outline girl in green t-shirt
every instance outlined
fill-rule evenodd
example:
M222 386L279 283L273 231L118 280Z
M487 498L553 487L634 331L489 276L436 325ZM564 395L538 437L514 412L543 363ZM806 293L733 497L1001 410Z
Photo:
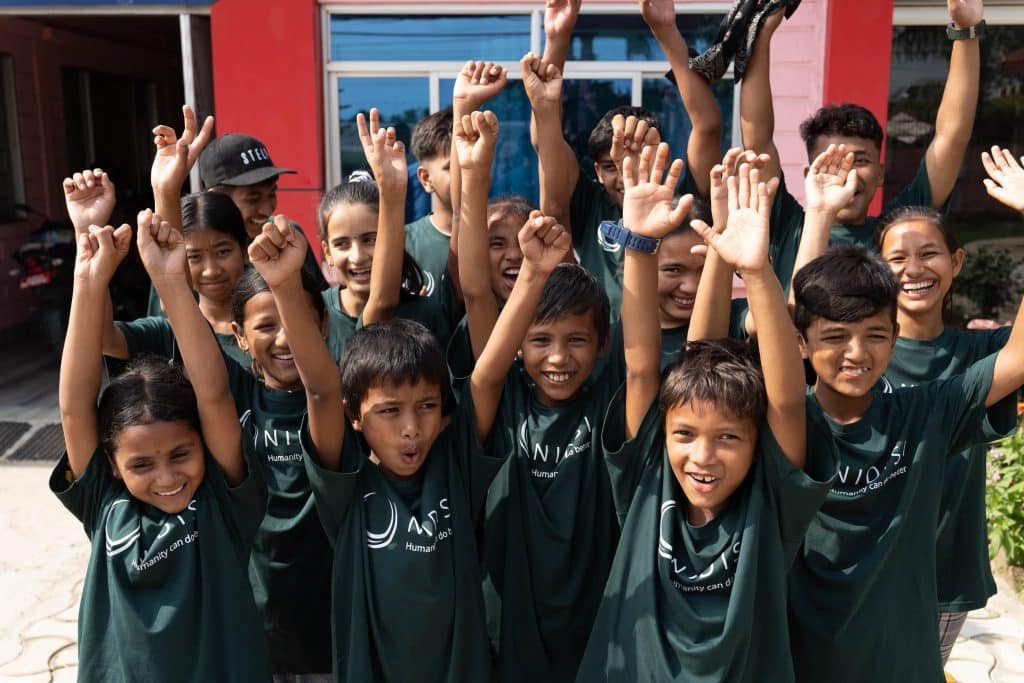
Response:
M245 563L266 504L265 490L258 472L248 464L220 352L195 302L186 275L186 247L179 230L147 209L139 215L138 249L164 303L169 318L181 339L184 370L190 377L203 378L192 387L179 368L145 358L114 379L96 404L102 378L101 351L109 281L130 247L131 227L91 227L79 233L71 317L61 365L59 401L67 451L51 477L50 488L83 524L92 544L79 618L80 677L84 680L221 680L246 681L271 679L265 641L247 581Z

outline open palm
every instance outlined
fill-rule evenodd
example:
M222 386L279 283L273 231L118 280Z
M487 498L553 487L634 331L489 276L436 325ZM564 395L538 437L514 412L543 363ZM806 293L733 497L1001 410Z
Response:
M738 271L761 269L769 264L769 219L772 201L779 182L774 178L768 183L760 182L758 170L743 164L738 175L727 178L730 210L725 230L721 234L705 228L702 235L723 260Z
M624 184L623 223L626 228L637 234L656 239L662 238L680 224L688 212L692 203L692 195L684 196L673 209L674 190L678 183L683 167L682 160L672 161L666 176L665 171L669 155L668 145L662 142L657 148L645 147L638 159L631 155L624 158Z

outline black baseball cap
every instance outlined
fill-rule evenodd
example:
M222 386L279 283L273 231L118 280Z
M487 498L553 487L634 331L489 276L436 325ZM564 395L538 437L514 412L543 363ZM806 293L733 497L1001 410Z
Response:
M297 173L291 169L275 167L264 144L254 137L237 133L229 133L216 138L209 143L200 156L199 163L200 177L205 188L210 188L221 185L232 186L243 186L259 184L285 173Z

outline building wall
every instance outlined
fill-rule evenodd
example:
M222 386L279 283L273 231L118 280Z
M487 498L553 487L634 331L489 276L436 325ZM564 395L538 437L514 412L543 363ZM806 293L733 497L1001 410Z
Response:
M66 216L60 180L75 169L68 168L66 132L60 69L66 66L143 78L156 84L157 111L173 111L181 104L173 101L180 97L180 63L175 55L135 45L128 45L92 35L53 28L37 21L0 15L0 51L12 55L13 63L18 130L25 190L25 202L31 207L56 219ZM24 222L0 225L0 330L25 320L33 299L18 289L17 279L7 276L8 270L16 266L10 257L38 222L34 218Z

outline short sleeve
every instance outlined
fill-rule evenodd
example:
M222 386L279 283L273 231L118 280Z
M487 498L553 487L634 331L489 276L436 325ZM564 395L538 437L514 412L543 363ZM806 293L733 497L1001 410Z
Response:
M106 495L115 485L109 462L102 447L98 445L81 477L76 479L70 467L66 451L51 473L49 481L50 489L67 509L82 523L87 535L91 536L101 512ZM119 486L124 486L119 482L115 483Z
M446 350L446 360L452 380L457 383L463 383L468 380L475 366L475 359L473 355L467 317L463 316L456 326L448 342Z
M154 316L149 316L129 322L116 321L115 324L125 337L130 357L145 354L154 354L169 359L174 359L177 355L177 347L175 338L168 319L164 317Z
M987 427L992 427L985 402L992 383L997 354L992 354L970 365L964 374L944 380L926 383L918 386L928 392L922 398L932 410L942 410L942 419L938 424L946 425L949 430L949 453L954 453L988 441Z
M925 158L922 158L914 178L898 194L885 204L883 215L895 208L906 206L915 206L932 207L933 199ZM948 204L948 199L942 210L945 211Z
M471 505L472 514L475 523L482 521L482 513L488 490L492 481L507 458L507 452L495 457L489 454L479 439L472 393L467 389L454 414L446 431L447 442L461 473Z
M598 224L594 222L594 216L611 216L619 213L618 207L600 184L590 178L581 170L570 200L570 223L573 243L577 248L591 238L591 234L596 232Z
M620 526L625 522L634 495L647 468L658 465L664 449L663 417L657 398L652 402L645 415L638 432L633 439L626 439L625 395L626 389L624 383L614 395L609 404L602 429L601 441L610 480L615 508Z
M224 362L228 377L228 386L234 400L237 413L241 419L246 411L250 409L253 403L258 381L254 375L228 356L224 354Z
M808 434L805 466L802 470L795 467L786 457L766 422L761 423L758 439L758 455L765 473L765 479L775 503L787 567L793 562L808 527L824 501L836 478L838 458L835 440L830 430L817 430L808 428ZM808 411L812 401L808 398Z
M235 531L245 547L250 549L266 512L268 493L267 485L256 462L257 456L250 441L243 432L241 441L246 468L246 478L236 486L231 486L217 461L211 456L207 457L207 467L206 478L216 497L221 503Z
M358 490L358 480L366 461L359 436L346 421L345 433L342 450L340 471L336 471L325 468L321 465L309 433L307 418L304 416L300 429L300 441L302 449L304 466L312 489L318 514L328 539L333 546L347 517Z

